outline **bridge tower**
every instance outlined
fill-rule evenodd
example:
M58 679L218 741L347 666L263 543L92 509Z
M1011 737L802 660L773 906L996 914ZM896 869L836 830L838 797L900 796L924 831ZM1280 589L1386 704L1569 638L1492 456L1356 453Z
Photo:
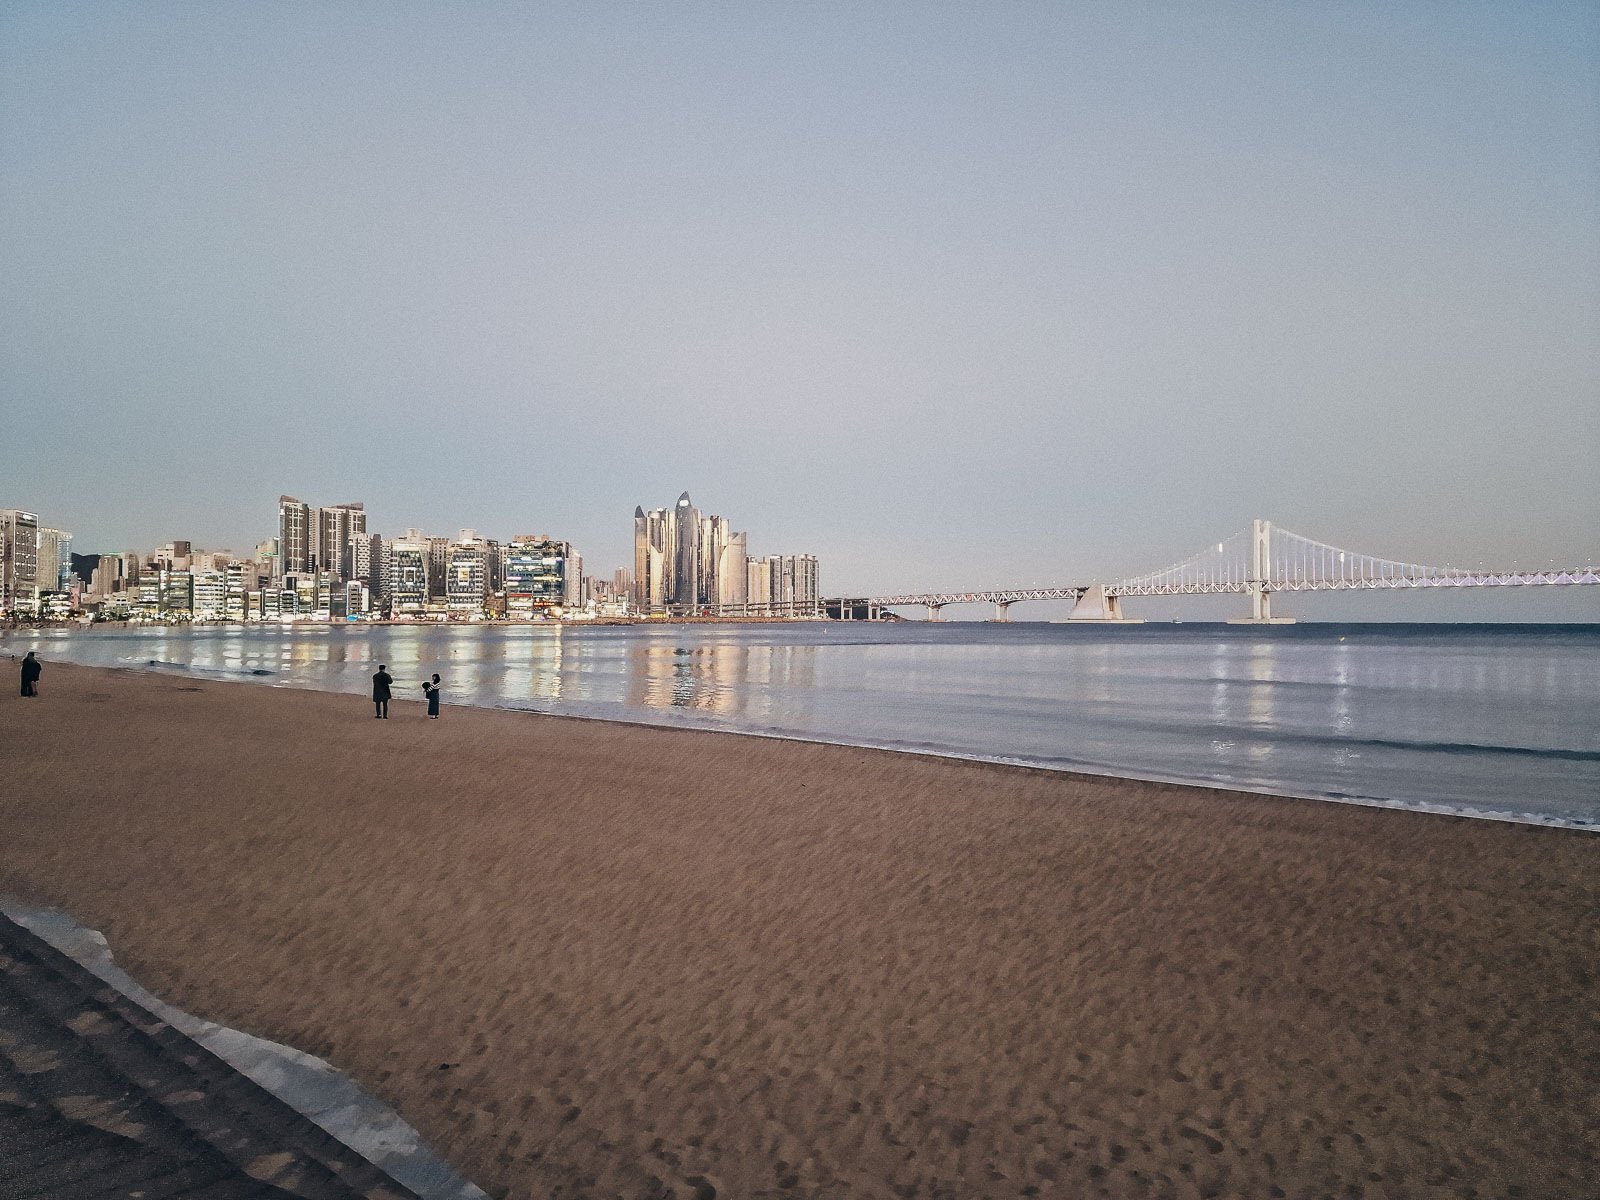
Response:
M1294 618L1274 618L1271 614L1271 521L1257 518L1252 521L1246 588L1251 599L1252 614L1249 618L1235 619L1228 623L1279 624L1294 624Z

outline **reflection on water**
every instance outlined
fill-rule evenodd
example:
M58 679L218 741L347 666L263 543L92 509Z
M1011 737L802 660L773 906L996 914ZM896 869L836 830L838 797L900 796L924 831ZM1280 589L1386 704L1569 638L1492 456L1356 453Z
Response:
M1594 627L1298 626L1267 630L1223 626L875 625L839 623L786 626L386 626L116 630L0 636L0 650L37 646L43 658L160 669L364 694L379 663L389 666L399 699L420 698L420 681L437 670L448 701L806 737L1292 792L1534 812L1579 821L1600 819L1600 631Z
M811 689L815 682L815 646L713 641L685 644L675 637L634 640L629 650L630 706L655 709L688 709L742 720L763 727L774 715L773 696L787 691Z

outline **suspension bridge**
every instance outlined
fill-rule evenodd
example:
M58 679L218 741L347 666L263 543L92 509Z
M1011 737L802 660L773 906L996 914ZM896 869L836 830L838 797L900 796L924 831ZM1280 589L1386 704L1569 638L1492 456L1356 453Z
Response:
M1121 602L1128 597L1240 594L1250 597L1250 616L1239 620L1255 623L1286 623L1293 619L1272 616L1272 595L1282 592L1342 591L1583 585L1600 584L1600 571L1593 567L1541 570L1436 567L1352 552L1274 526L1258 518L1252 526L1161 570L1107 584L827 598L824 603L828 616L838 619L878 619L893 608L924 606L930 620L940 620L944 606L976 603L994 604L996 620L1007 621L1011 605L1025 601L1070 600L1075 604L1069 620L1126 621Z

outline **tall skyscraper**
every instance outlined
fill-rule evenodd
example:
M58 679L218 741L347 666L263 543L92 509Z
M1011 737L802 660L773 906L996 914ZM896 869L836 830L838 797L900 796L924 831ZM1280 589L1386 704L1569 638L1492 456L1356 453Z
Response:
M700 512L692 504L689 495L686 491L680 495L673 512L674 555L668 600L671 606L682 611L694 610L699 599L698 590L701 583L700 560Z
M814 555L776 555L747 561L748 601L752 609L759 610L778 616L813 616L821 614L821 605L818 561Z
M428 553L428 572L429 594L431 599L447 599L447 573L450 539L445 537L427 537Z
M315 507L285 494L279 502L278 553L277 571L280 578L291 574L331 572L343 579L349 578L353 570L350 541L352 537L366 532L366 517L362 503Z
M743 565L746 552L746 534L734 532L726 518L702 514L685 491L672 508L646 512L639 506L635 512L634 601L640 611L688 613L719 612L726 606L743 607L746 588Z
M360 582L367 588L370 599L375 602L383 596L385 576L382 571L382 548L383 540L379 535L356 532L351 535L348 546L349 566L348 581Z
M635 512L635 543L634 592L635 606L643 613L665 612L668 594L666 579L670 562L669 551L670 538L668 513L663 510L654 510L647 514L640 505Z
M295 498L285 495L279 500L279 554L277 569L279 578L312 570L315 553L315 532L311 506Z
M17 509L0 509L0 612L31 616L37 613L39 592L38 569L38 514Z
M353 577L353 564L351 560L351 541L353 537L366 534L366 515L361 502L342 505L326 506L316 509L316 570L335 573L342 581Z
M67 591L72 576L71 555L72 533L65 531L41 526L38 531L37 582L40 591Z

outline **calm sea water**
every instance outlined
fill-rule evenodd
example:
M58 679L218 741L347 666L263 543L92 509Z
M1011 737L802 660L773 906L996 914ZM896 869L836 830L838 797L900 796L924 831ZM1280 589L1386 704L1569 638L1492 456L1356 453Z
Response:
M843 742L1122 775L1600 827L1600 626L1310 625L1259 628L1204 624L1128 626L810 623L785 625L608 627L366 626L113 630L3 637L5 653L36 646L43 658L258 681L264 684L366 694L378 662L388 663L400 697L421 697L420 681L435 670L445 678L446 702Z

